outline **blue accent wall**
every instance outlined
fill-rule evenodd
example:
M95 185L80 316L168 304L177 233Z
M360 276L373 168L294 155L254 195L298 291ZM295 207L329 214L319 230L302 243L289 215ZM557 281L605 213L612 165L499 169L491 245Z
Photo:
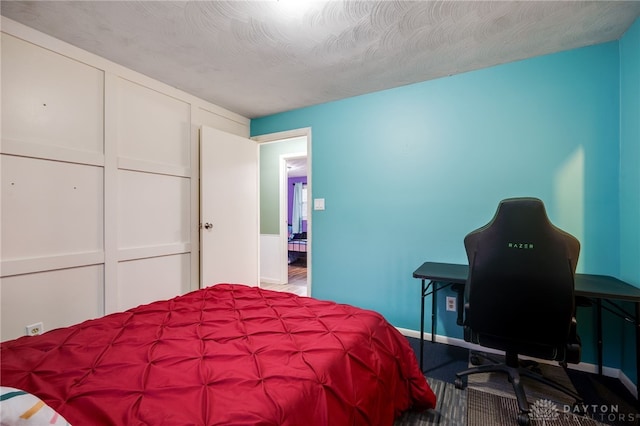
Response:
M624 35L620 41L621 117L620 121L621 133L620 138L621 144L620 171L621 217L621 278L640 287L640 18Z
M420 284L411 274L424 260L466 263L463 241L464 235L491 220L500 199L516 196L534 196L543 199L552 222L579 238L582 244L578 271L620 276L620 193L618 189L620 152L620 60L618 41L529 59L466 73L251 120L252 136L305 127L312 128L312 198L326 198L326 210L312 212L312 289L314 297L333 300L379 311L395 326L419 331ZM445 311L443 293L438 306L438 333L462 339L462 329L455 324L455 313ZM591 336L592 313L583 313L580 332L585 343L583 361L595 363L595 344ZM609 341L605 356L605 365L620 368L620 341ZM427 306L426 325L430 323L430 310ZM630 160L630 167L638 167L638 160ZM637 139L629 143L637 148Z
M638 19L623 36L620 41L620 101L621 105L620 126L620 180L621 230L620 273L621 279L640 287L640 19ZM635 337L632 327L623 326L624 344L621 355L623 370L628 377L636 377L636 362L634 346ZM628 311L633 312L633 306L628 306Z

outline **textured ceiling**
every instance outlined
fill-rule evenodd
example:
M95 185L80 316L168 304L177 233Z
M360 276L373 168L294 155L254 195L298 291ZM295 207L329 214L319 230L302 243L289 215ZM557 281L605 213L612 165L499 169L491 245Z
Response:
M3 1L0 11L5 16L247 117L251 118L454 74L535 56L618 39L640 14L640 1L619 2L535 1L312 1L308 0L252 1L34 1Z

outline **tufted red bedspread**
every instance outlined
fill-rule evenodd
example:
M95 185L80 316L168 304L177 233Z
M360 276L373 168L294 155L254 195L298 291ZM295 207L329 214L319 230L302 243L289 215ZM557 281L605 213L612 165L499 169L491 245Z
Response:
M220 284L165 301L160 301L33 337L24 337L1 344L1 385L19 388L37 395L74 425L377 425L391 425L398 414L409 408L433 408L436 399L421 373L407 340L378 313L345 305L239 285Z

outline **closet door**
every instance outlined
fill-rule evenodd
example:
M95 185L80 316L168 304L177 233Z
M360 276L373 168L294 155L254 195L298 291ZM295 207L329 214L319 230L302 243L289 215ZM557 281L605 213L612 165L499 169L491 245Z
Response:
M258 149L255 141L203 126L201 130L200 145L201 235L201 288L221 283L236 283L257 286L259 274L258 231L259 227L258 178Z
M191 290L191 258L192 254L191 227L192 196L191 191L192 172L190 123L191 119L191 107L189 103L145 85L115 76L109 80L111 110L107 111L115 121L110 133L111 151L117 150L117 157L113 163L117 170L107 169L110 187L107 209L108 219L107 246L117 248L116 258L108 265L118 264L114 270L110 270L110 310L120 311L151 302L170 298Z

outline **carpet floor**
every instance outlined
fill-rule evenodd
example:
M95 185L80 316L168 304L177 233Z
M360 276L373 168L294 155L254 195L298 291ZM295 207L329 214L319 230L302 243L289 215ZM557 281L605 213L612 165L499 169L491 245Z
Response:
M394 422L394 426L498 426L517 425L518 406L515 399L472 388L462 390L456 389L453 384L434 379L426 378L437 397L437 405L435 409L418 412L409 410ZM534 404L531 419L531 426L599 426L603 424L591 418L578 415L545 405Z
M459 347L429 342L425 342L423 371L438 400L436 409L423 412L407 412L397 420L394 426L420 426L435 425L474 426L517 425L518 407L510 384L504 374L483 374L469 376L467 389L457 390L454 385L455 373L469 367L469 350ZM618 380L581 372L569 370L568 375L560 367L541 365L542 373L579 392L588 408L586 417L573 412L571 407L572 400L561 393L548 392L533 383L525 383L526 393L531 406L532 416L531 426L598 425L627 425L638 426L640 422L640 415L634 407L635 399ZM407 338L418 355L419 339ZM610 411L617 410L616 414Z

